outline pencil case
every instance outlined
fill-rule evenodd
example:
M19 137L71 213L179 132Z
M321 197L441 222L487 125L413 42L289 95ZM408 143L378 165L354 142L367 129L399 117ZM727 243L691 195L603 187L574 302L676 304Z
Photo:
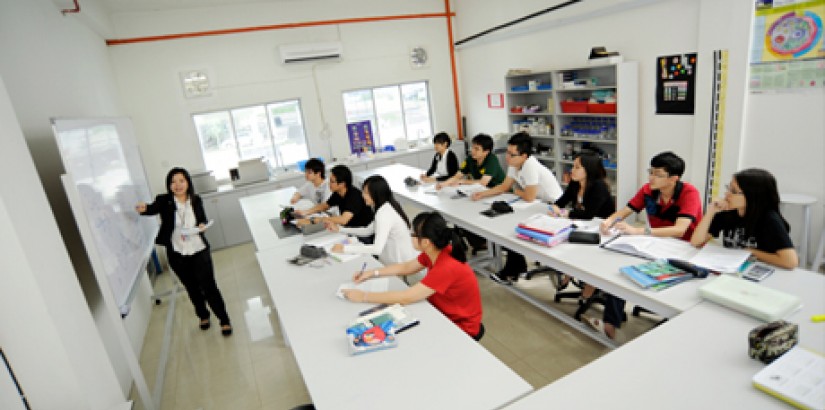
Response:
M599 233L591 232L574 231L569 235L568 240L570 243L589 244L598 245L600 242L600 237Z
M798 324L780 320L760 325L749 332L749 353L750 357L757 359L767 364L770 363L785 353L798 343Z

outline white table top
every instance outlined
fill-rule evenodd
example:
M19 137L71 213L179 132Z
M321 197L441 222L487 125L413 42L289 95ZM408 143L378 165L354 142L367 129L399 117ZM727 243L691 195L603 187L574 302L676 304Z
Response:
M282 205L287 205L296 190L293 186L273 191L241 198L239 201L257 249L259 251L272 248L278 246L281 240L273 228L270 223L270 219L279 217L280 212L283 208Z
M435 195L426 192L434 190L433 184L409 188L402 181L409 176L417 177L423 171L401 164L395 164L376 169L356 172L356 179L362 180L371 175L378 173L385 177L396 196L424 209L438 211L448 220L487 238L496 243L514 250L545 265L550 266L627 300L631 304L640 305L664 317L672 317L696 305L701 301L696 290L704 282L700 280L689 281L674 287L660 291L642 289L618 272L619 267L643 263L642 259L605 250L592 245L571 244L567 243L550 248L531 243L517 238L514 229L517 224L533 214L547 211L547 204L537 203L525 209L516 209L514 213L491 218L481 215L480 211L489 208L488 204L466 198L452 199L442 193Z
M719 305L706 301L590 364L543 388L506 408L516 410L558 408L595 408L628 409L657 408L680 409L788 409L787 404L760 391L751 385L751 379L765 365L748 356L748 332L763 322ZM800 345L821 352L825 352L825 323L811 323L810 316L825 312L825 275L806 271L776 271L764 284L777 289L798 295L803 301L803 308L786 319L800 325Z
M448 408L492 409L501 407L532 391L532 387L478 343L474 341L427 302L420 302L406 306L408 314L419 319L421 324L399 336L399 344L396 348L354 356L349 355L345 330L348 323L370 305L347 302L335 296L335 290L366 262L370 269L381 265L372 257L363 257L344 263L333 262L320 268L292 266L285 261L298 252L296 245L273 248L258 252L257 256L284 330L287 334L300 369L315 406L324 409L350 409L383 408L401 409ZM399 278L390 278L391 291L407 287Z

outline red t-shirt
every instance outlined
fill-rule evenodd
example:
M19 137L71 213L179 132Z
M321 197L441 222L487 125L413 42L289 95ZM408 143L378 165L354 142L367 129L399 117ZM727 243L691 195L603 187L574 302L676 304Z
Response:
M482 306L478 284L475 274L468 264L460 262L450 255L451 247L449 245L441 251L434 265L427 254L422 252L418 257L418 261L429 270L426 275L421 281L422 284L435 291L428 299L431 304L470 336L477 336L482 318Z
M694 230L702 218L702 203L697 189L690 183L678 181L675 188L673 198L667 203L662 203L660 199L660 191L651 189L649 183L645 184L627 204L635 213L646 209L650 224L652 228L673 226L678 218L690 218L691 223L681 239L690 240Z

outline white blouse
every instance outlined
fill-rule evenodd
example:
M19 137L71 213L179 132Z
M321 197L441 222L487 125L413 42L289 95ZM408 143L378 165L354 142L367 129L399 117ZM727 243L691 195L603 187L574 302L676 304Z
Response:
M172 236L172 245L174 250L182 255L187 256L192 255L202 250L206 247L204 242L199 234L189 235L184 235L181 229L194 228L198 225L195 215L189 199L182 203L175 199L176 206L175 227Z
M413 247L410 229L388 201L380 207L375 214L374 221L366 227L355 228L341 227L340 232L351 235L364 236L375 235L373 245L356 244L350 245L344 245L344 253L351 254L372 254L377 255L380 262L385 265L405 262L416 258L419 253Z

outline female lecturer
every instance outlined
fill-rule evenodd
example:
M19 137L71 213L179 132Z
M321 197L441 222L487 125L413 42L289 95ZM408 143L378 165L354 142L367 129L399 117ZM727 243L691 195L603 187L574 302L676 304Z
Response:
M222 335L232 335L232 327L226 310L224 301L215 281L214 270L208 243L203 233L206 228L207 220L201 198L195 194L189 173L184 168L173 168L166 176L167 193L158 195L152 204L138 203L135 209L142 215L160 215L161 225L155 243L166 247L169 264L183 284L200 320L200 329L205 330L210 327L210 311L205 307L207 303L220 322Z

